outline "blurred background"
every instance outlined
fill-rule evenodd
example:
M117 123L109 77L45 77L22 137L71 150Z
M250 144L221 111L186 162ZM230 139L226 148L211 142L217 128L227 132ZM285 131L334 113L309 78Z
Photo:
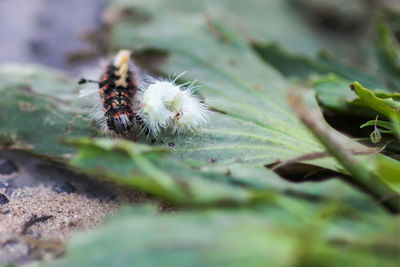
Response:
M187 9L192 13L204 11L214 15L215 13L227 20L250 41L257 43L277 43L284 49L300 54L311 56L322 52L331 54L347 63L374 70L375 64L370 43L376 36L375 22L383 17L394 21L394 31L399 36L400 28L397 15L400 9L398 0L265 0L261 1L255 0L245 2L228 0L187 1L183 8L178 1L162 1L167 6ZM134 5L136 1L78 0L0 0L0 39L1 45L0 62L10 61L39 63L74 73L79 73L79 66L86 60L109 54L111 49L108 43L108 30L115 18L111 14L104 12L110 2L127 3ZM135 15L130 8L119 13L119 19ZM224 9L229 10L229 17L226 13ZM151 0L152 6L157 1Z
M35 63L39 63L60 69L71 69L69 61L75 54L84 52L93 55L97 54L96 48L85 40L85 36L91 33L93 34L102 29L102 12L106 5L106 1L100 0L35 0L31 1L19 0L0 0L0 40L1 44L0 61L3 62L10 61Z

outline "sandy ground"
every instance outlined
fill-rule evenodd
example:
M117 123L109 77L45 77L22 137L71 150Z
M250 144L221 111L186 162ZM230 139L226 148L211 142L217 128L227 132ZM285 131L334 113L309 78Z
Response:
M68 238L78 231L92 228L101 223L103 218L114 213L124 204L135 205L150 202L160 204L160 202L145 194L125 189L108 182L93 180L81 174L77 174L56 163L18 151L4 151L0 152L0 263L14 263L21 264L31 260L55 257L61 253ZM165 205L160 205L160 209L169 208Z
M114 211L116 211L120 203L113 201L105 201L97 199L91 199L85 196L74 193L69 194L65 193L58 194L49 188L42 185L34 188L27 187L16 189L9 197L9 203L2 205L0 227L0 243L2 247L0 251L0 262L21 262L32 259L44 257L51 257L62 251L63 243L74 233L79 230L91 228L99 224L104 216Z

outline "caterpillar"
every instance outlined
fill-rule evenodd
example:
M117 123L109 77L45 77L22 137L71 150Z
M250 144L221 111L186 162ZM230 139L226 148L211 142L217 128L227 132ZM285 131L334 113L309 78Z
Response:
M100 76L98 81L92 80L88 80L83 78L77 83L81 84L92 83L97 84L98 88L88 87L80 91L80 97L87 98L87 106L89 107L92 118L98 123L100 129L108 136L125 136L129 135L133 132L135 125L135 118L136 114L133 108L134 98L138 90L137 81L137 73L136 69L130 60L131 53L128 49L119 51L114 60L110 62Z
M136 135L143 133L153 137L158 136L163 129L173 134L179 133L199 127L203 127L208 122L208 107L193 93L197 87L193 83L176 84L177 79L185 73L180 74L173 79L158 79L144 73L130 61L131 51L127 50L120 50L112 61L105 67L98 80L90 80L82 78L78 83L87 85L80 92L80 97L86 100L85 106L89 109L90 116L97 122L101 132L105 133L108 137Z

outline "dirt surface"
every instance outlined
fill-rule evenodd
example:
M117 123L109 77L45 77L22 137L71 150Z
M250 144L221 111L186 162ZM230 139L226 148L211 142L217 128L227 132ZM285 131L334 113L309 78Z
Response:
M112 183L91 179L81 174L77 174L57 163L52 162L44 158L39 158L21 151L8 151L2 150L0 154L0 263L14 263L21 264L31 260L54 257L63 251L65 241L75 233L79 231L97 226L105 216L110 215L124 204L135 205L150 202L160 204L157 200L143 193L131 191L117 186ZM160 205L160 210L167 207L164 205Z
M2 206L0 218L1 218L0 229L0 242L2 245L0 252L0 258L1 262L16 262L21 263L27 260L44 257L48 258L56 255L62 251L64 241L68 239L72 234L79 230L91 228L99 224L104 216L114 211L119 207L119 203L115 201L108 201L97 199L91 199L86 196L73 193L69 194L65 193L58 194L48 187L42 185L34 188L28 187L17 189L9 196L10 200L8 204Z

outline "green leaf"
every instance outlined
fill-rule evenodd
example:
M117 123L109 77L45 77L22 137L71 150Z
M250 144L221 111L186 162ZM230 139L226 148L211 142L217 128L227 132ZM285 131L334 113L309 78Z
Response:
M192 134L163 138L166 147L169 142L175 144L172 155L178 159L200 162L195 166L216 169L226 168L232 170L237 166L255 168L280 160L284 161L302 154L321 151L321 146L311 137L288 107L285 98L287 83L281 75L262 61L238 34L234 32L221 21L199 8L185 14L162 3L160 7L154 8L158 4L145 1L125 2L117 1L110 9L122 8L132 9L137 13L146 14L147 21L136 21L135 17L114 22L111 33L115 48L127 47L139 51L146 48L158 49L168 52L168 59L162 70L168 73L179 73L185 70L190 70L184 79L197 80L201 87L201 94L204 94L206 103L215 111L211 116L209 126ZM321 166L337 170L334 162L328 160ZM157 12L160 8L165 11L161 14ZM309 101L316 105L311 96Z
M376 126L374 125L381 127L385 129L385 130L380 129L380 132L383 133L394 133L394 131L392 123L390 122L379 120L371 120L360 126L360 128L363 128L369 126Z
M374 173L375 170L371 169L367 164L372 158L356 159L351 151L348 150L347 146L343 141L341 136L336 132L329 128L323 120L322 115L314 112L313 110L306 106L301 95L293 94L289 99L292 106L303 122L314 135L325 147L329 154L336 158L339 163L347 170L350 175L348 179L366 190L379 201L385 200L383 202L388 208L395 213L400 213L400 202L396 199L400 196L389 186L382 182L378 173ZM378 155L383 157L383 155Z
M163 13L158 13L156 17L165 17L171 14L183 14L188 20L199 19L205 14L213 18L217 17L225 24L229 24L231 28L244 39L252 42L261 43L277 42L286 49L301 54L312 56L323 50L328 50L334 52L348 52L355 58L360 58L369 51L365 49L368 45L364 38L354 39L350 46L347 37L335 34L331 36L321 35L317 24L312 26L304 11L317 13L321 5L308 5L296 3L292 1L271 0L267 1L259 0L252 0L245 2L225 0L211 1L181 0L150 1L113 0L108 14L112 24L117 20L124 20L127 16L119 16L118 9L130 9L136 11L130 19L135 21L139 24L151 23L153 13L163 9ZM330 5L330 10L335 9L343 21L354 20L358 22L357 18L362 18L368 6L357 0L358 3L337 3ZM179 26L172 21L171 26Z
M233 181L229 181L229 176L213 173L204 174L188 167L184 164L173 161L164 156L168 151L162 148L146 146L123 140L109 140L99 139L95 140L81 139L67 141L69 143L79 147L79 154L70 162L74 166L80 168L91 174L101 175L119 183L128 186L159 196L172 203L184 205L219 203L233 203L240 204L249 203L258 199L263 200L273 197L273 195L266 192L262 193L236 186Z
M349 89L350 81L342 78L334 74L329 74L327 75L314 77L312 81L312 88L316 91L318 100L324 108L336 111L350 113L357 115L366 116L372 116L375 114L370 112L370 109L357 105L351 101L357 98L357 96L354 92Z
M203 205L213 203L230 203L243 204L258 200L270 199L273 195L267 192L258 192L254 190L248 190L234 184L234 180L230 181L229 175L224 175L213 173L204 174L185 165L169 159L163 155L169 153L165 149L158 147L152 147L133 143L128 141L120 140L109 140L99 139L95 140L81 139L67 141L71 144L80 147L79 152L75 158L71 161L72 165L80 168L91 174L101 175L119 183L128 186L162 197L163 199L172 203L184 205Z
M386 88L386 84L378 78L368 73L364 70L360 70L352 66L346 65L342 63L335 58L323 53L319 54L316 58L293 53L285 50L276 44L256 44L255 49L264 60L278 70L284 75L290 78L295 78L308 79L316 75L326 76L326 79L330 79L334 80L335 77L340 77L340 79L351 81L357 80L371 88ZM339 92L337 88L331 93Z
M347 211L360 219L354 220L347 218L346 213L334 207L322 209L308 206L309 215L308 219L299 217L297 212L285 209L285 205L254 210L212 210L196 212L181 212L177 214L156 215L154 210L144 209L126 210L120 215L114 218L105 226L97 230L76 236L69 245L64 259L53 262L53 266L170 266L319 266L341 266L345 265L364 266L396 266L399 259L398 253L399 245L395 240L397 221L393 218L384 216L375 218L353 210ZM381 254L372 253L376 248L380 248ZM290 203L292 208L296 208L296 203Z
M400 103L392 99L387 99L389 98L384 99L377 97L372 91L367 89L363 87L357 82L355 82L352 87L352 90L357 94L359 98L354 100L361 104L369 107L375 110L381 114L389 118L393 117L400 118L400 113L399 111L400 107Z
M77 97L77 88L72 80L65 75L55 71L37 66L31 65L2 65L0 68L0 78L2 82L0 86L0 91L1 95L0 102L0 141L3 145L21 148L28 149L36 153L61 157L68 157L75 151L69 147L62 146L58 144L58 140L66 137L79 136L85 135L90 136L94 134L94 130L89 127L89 122L83 118L76 107Z
M374 161L376 172L383 180L395 190L399 193L400 193L400 162L397 160L387 157L382 157L381 155L377 155ZM398 197L396 196L387 196L388 198L393 197Z
M392 78L392 82L397 84L399 83L400 67L400 47L397 42L395 34L387 23L379 22L377 26L378 37L379 35L377 46L378 55L380 60L380 67L381 67L380 71Z
M78 153L70 163L75 167L92 175L98 175L123 185L144 191L160 197L169 202L182 205L237 204L250 204L262 201L267 202L272 201L280 194L289 192L294 195L300 195L314 197L318 197L321 201L335 199L346 199L354 203L368 203L367 199L338 180L317 184L294 184L287 182L271 171L264 168L256 168L252 169L240 168L235 169L234 174L227 169L218 173L211 170L199 170L195 168L191 168L169 156L168 150L158 146L147 146L119 139L115 140L96 139L92 140L84 139L71 139L67 143L79 148Z

